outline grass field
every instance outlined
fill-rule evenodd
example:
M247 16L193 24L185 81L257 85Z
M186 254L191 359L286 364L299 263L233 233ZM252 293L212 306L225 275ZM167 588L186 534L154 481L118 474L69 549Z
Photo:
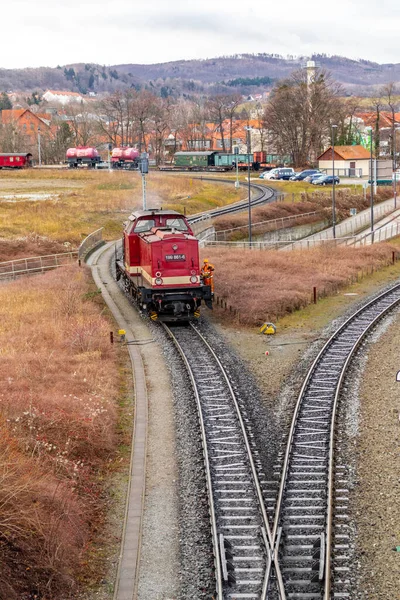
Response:
M123 222L132 211L142 208L142 187L140 175L136 172L130 173L78 170L33 170L17 172L0 171L0 261L31 255L62 251L77 246L87 234L104 226L104 239L115 239L121 235ZM147 176L147 207L174 209L191 214L237 201L243 193L219 184L204 182L193 177L152 172ZM21 250L16 256L14 247L8 252L9 242L17 239L21 244Z
M202 252L215 265L215 293L219 300L223 299L228 307L228 311L214 303L216 314L225 321L238 322L250 326L259 326L265 321L275 322L285 316L307 307L313 300L313 286L317 288L318 298L333 296L350 284L392 264L392 250L398 255L398 246L384 243L361 248L335 247L331 245L304 251L245 250L210 247Z
M37 590L39 599L76 598L80 580L90 579L93 566L88 564L88 554L100 531L109 499L106 482L117 460L118 445L127 441L117 428L119 384L116 348L109 343L109 324L103 313L104 307L93 302L87 290L93 289L84 270L74 266L62 268L47 274L0 286L1 323L0 330L1 361L0 412L0 536L2 551L2 573L0 579L0 597L10 599L28 598L31 590Z

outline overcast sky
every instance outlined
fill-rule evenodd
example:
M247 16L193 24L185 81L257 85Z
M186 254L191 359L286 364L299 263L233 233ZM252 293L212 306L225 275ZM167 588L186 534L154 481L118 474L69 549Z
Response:
M363 58L379 62L400 62L400 3L396 0L336 0L330 4L314 0L286 0L279 2L268 0L94 0L0 0L0 35L1 43L0 68L51 66L80 62L90 62L109 65L128 63L152 63L194 58L207 58L224 55L259 52L307 56L314 52L340 55L352 58Z

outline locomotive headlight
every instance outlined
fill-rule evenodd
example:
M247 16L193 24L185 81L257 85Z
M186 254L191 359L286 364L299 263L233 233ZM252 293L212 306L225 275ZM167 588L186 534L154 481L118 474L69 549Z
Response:
M156 285L162 285L163 281L161 277L157 277L155 280Z
M190 277L190 281L192 284L197 283L197 276L193 275Z
M178 248L178 247L175 243L172 247L172 248L175 252Z
M195 270L191 270L191 275L196 275L196 271Z

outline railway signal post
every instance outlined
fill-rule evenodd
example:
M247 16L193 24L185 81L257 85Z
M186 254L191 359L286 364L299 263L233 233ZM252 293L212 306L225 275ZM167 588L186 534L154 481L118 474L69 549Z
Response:
M235 188L238 189L240 185L239 183L238 168L238 161L239 147L235 145L233 149L235 157L236 175Z
M149 163L148 159L148 155L145 151L141 155L139 166L140 171L142 176L142 186L143 206L143 210L146 210L146 175L148 172Z

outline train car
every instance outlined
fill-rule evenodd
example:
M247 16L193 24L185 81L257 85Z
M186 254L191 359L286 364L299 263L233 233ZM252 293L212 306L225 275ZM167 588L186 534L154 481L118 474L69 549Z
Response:
M97 163L100 163L102 159L101 158L96 148L92 147L78 147L74 148L68 148L66 155L69 167L70 168L76 168L80 167L85 166L89 168L95 168Z
M111 156L111 164L112 168L118 169L133 170L137 170L139 163L139 151L134 148L113 148Z
M238 162L238 166L239 170L247 169L250 162L250 168L254 168L253 154L242 153L238 154L226 153L221 153L219 152L215 154L214 161L215 166L223 168L226 170L232 170L236 168L236 159Z
M211 151L199 152L179 152L175 153L174 157L174 161L175 167L183 168L190 170L206 170L209 168L214 167L214 156L216 153L215 151Z
M175 211L150 209L132 213L125 227L122 243L122 257L116 259L116 278L123 281L126 292L134 299L141 309L154 320L159 319L165 321L184 321L199 317L202 302L212 309L211 287L202 283L200 275L199 248L197 239L194 235L185 216Z
M4 168L15 169L27 168L32 167L32 153L0 153L0 169Z

